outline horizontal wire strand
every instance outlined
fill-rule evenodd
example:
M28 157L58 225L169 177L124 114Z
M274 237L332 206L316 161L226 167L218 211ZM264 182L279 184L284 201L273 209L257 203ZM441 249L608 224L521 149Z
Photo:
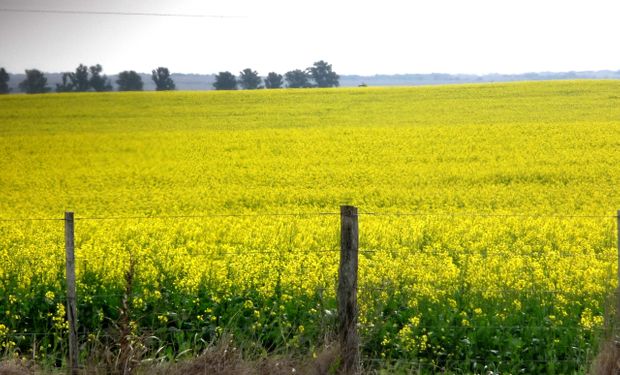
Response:
M414 212L413 212L358 212L359 217L364 215L373 216L426 216L449 217L496 217L500 218L507 217L534 218L606 218L610 219L619 217L616 215L592 215L588 214L580 215L568 214L564 215L560 214L541 214L519 213L494 214L492 213L471 213L467 212L461 213L457 212L451 213Z
M259 212L257 213L243 213L235 214L231 213L209 214L154 215L104 216L86 216L82 217L76 216L73 220L139 220L137 219L175 220L182 219L242 217L302 217L325 216L338 216L342 214L338 212ZM473 217L506 218L514 217L521 218L533 218L578 219L582 218L601 219L618 219L618 215L593 215L587 214L581 215L565 214L567 215L557 214L509 213L504 214L482 213L471 212L461 213L457 212L449 213L417 212L361 212L353 216L398 217L405 217L409 216L416 217ZM65 221L65 218L34 218L24 217L22 218L0 218L0 222L23 221Z

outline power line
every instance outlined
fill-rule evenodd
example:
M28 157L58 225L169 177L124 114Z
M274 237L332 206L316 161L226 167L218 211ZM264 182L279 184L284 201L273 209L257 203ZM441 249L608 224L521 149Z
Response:
M132 12L108 11L63 10L41 9L28 9L6 8L0 8L0 12L28 13L49 14L59 14L82 15L97 15L130 16L168 17L197 18L248 18L245 16L218 15L202 14L193 14L171 13Z

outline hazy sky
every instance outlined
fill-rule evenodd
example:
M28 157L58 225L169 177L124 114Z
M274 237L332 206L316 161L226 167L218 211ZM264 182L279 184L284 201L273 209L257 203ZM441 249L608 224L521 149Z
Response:
M225 18L209 18L0 12L0 66L11 72L20 72L29 67L51 72L74 70L78 64L102 64L105 73L112 74L125 70L148 72L158 66L167 66L172 72L195 73L214 73L226 70L236 73L248 66L263 75L272 70L281 73L298 68L306 68L319 59L327 60L339 74L450 73L517 73L533 71L620 70L620 0L429 0L425 1L405 0L361 1L357 0L314 0L310 1L278 0L177 0L173 1L155 0L0 0L0 9L15 9L192 14L230 16Z

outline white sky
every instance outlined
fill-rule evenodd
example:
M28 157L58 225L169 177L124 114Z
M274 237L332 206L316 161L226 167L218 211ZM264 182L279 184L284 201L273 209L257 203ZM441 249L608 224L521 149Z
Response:
M248 66L263 75L271 71L282 73L294 69L303 69L322 59L330 63L338 74L459 73L519 73L537 71L620 70L620 0L614 0L466 0L387 0L379 1L331 0L289 1L281 0L174 0L0 0L0 8L199 14L236 16L238 18L196 18L98 15L44 14L0 12L0 66L14 73L33 67L48 72L71 71L79 64L102 64L105 73L114 74L123 70L150 71L158 66L165 66L177 73L214 73L226 70L236 73Z

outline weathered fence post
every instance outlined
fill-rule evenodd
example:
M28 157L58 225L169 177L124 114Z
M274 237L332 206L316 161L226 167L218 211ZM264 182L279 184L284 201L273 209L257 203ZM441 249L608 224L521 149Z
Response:
M359 235L358 228L358 215L357 208L353 206L341 206L341 242L339 276L337 293L338 313L338 327L339 341L342 359L342 374L356 374L359 370L359 339L357 331L357 317L358 313L357 296L358 252Z
M65 212L65 239L66 261L66 275L67 297L67 317L69 328L69 365L71 374L78 374L78 353L77 330L77 318L75 269L74 238L74 212Z
M620 324L620 210L618 210L616 218L617 220L617 261L618 265L617 274L617 281L618 283L616 291L616 323L615 321L616 327L616 332L618 329L618 324Z

